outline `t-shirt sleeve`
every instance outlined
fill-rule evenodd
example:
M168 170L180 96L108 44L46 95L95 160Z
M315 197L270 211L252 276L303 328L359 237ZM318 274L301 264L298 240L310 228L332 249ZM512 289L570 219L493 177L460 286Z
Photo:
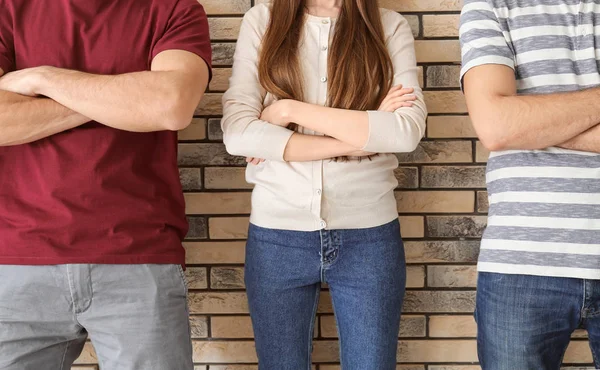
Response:
M463 77L469 70L475 67L487 64L492 64L505 65L515 70L515 64L514 52L508 44L499 21L490 4L485 0L465 0L460 19L460 31L459 29L461 47L462 65L460 76L461 87L462 85Z
M167 23L166 29L161 38L157 41L152 50L151 60L162 51L173 50L181 50L190 52L196 54L206 62L212 78L211 63L212 65L212 53L207 15L202 5L195 0L179 0L176 5Z
M4 10L0 12L0 68L5 73L7 73L15 70L14 44L13 39L13 23L11 17L10 12Z

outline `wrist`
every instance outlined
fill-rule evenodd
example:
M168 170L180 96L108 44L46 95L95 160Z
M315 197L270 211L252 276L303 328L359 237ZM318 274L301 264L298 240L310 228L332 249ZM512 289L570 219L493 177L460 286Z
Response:
M32 79L31 81L34 92L38 95L50 96L49 95L48 87L52 85L49 82L50 77L53 73L54 67L45 66L41 67L37 67L32 75Z
M281 112L283 120L286 122L290 122L297 123L296 117L298 117L297 113L300 108L302 104L302 103L294 100L288 99L290 100L285 100L285 104L284 107Z

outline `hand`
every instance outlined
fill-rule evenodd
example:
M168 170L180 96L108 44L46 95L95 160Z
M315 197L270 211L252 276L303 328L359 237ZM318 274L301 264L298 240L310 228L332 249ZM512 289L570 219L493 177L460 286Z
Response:
M347 155L349 157L366 157L371 156L376 154L377 153L368 152L361 150L357 150L353 152L352 152Z
M264 109L260 117L260 119L279 126L283 127L287 127L292 121L291 114L292 106L295 101L288 99L283 99L275 102L269 106Z
M414 88L405 88L404 89L402 85L398 85L390 89L390 90L378 109L380 111L393 112L402 107L410 107L414 104L412 102L416 100L416 95L410 95L414 92Z
M38 96L37 89L40 80L45 67L36 67L34 68L29 68L9 73L0 78L0 90L4 90L10 92L26 96L34 97Z
M264 159L249 157L247 159L246 157L246 162L250 164L257 165L258 165L264 162L266 160Z

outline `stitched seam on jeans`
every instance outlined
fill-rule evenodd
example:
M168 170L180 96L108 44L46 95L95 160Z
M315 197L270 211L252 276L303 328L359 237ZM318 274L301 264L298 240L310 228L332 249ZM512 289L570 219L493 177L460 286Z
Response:
M181 265L176 265L177 270L178 270L180 275L185 289L185 290L186 295L189 289L189 288L187 280L185 276L185 273L182 268Z
M320 230L319 233L320 238L319 255L320 256L319 260L320 268L320 278L321 282L325 282L325 272L324 259L324 255L323 240L324 242L323 234L323 230Z
M311 321L308 338L308 366L307 370L311 370L312 368L311 363L312 349L314 333L314 327L316 319L316 315L319 299L320 288L320 284L315 284L315 296L312 314Z
M338 316L336 312L335 305L333 297L333 290L331 286L330 287L330 294L331 298L332 308L334 315L334 319L336 323L336 330L338 331L339 343L340 364L341 367L344 368L344 359L342 355L342 336L339 330L340 327L338 321Z
M585 308L587 299L586 298L587 291L586 290L586 280L584 279L582 279L582 286L583 290L582 301L582 305L580 313L580 326L585 319L587 317Z
M193 358L193 349L192 332L191 323L190 325L189 320L187 320L188 331L189 333L188 337L188 341L190 353ZM190 311L188 301L188 293L186 290L185 301L185 307L186 313L189 318L190 315ZM192 362L192 367L194 366Z
M91 273L91 264L86 264L85 267L87 270L87 278L86 285L89 285L89 291L90 295L88 304L80 310L79 314L82 314L89 310L92 304L93 300L93 289Z
M331 230L331 242L336 254L335 258L329 262L328 262L326 266L324 266L324 270L327 270L335 266L336 263L341 259L342 247L343 242L342 239L341 233L339 233L335 230ZM340 242L336 244L335 235L337 235L340 234L338 237Z
M600 311L596 311L592 313L587 312L589 313L586 316L586 318L594 318L600 316Z
M70 267L68 264L66 267L67 276L67 280L69 285L69 289L70 295L72 299L73 314L75 319L77 319L78 312L77 311L75 299L74 294L74 286L72 283L71 278Z
M67 342L66 345L62 360L61 359L60 370L65 370L64 367L64 365L67 353L70 346L70 342Z
M590 346L591 351L595 367L597 369L600 364L600 361L598 361L598 358L594 350L593 350L591 342L590 342L589 346Z

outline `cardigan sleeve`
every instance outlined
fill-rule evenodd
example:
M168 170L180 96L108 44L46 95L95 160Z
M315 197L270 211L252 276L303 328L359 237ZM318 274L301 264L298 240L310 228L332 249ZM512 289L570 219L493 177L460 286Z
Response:
M258 119L264 109L263 102L267 93L259 82L258 69L258 58L261 41L268 18L269 9L264 5L259 5L252 9L244 16L234 56L233 69L229 88L223 97L223 109L224 115L221 123L224 134L224 141L227 151L233 155L260 158L270 160L283 161L285 148L294 131Z
M388 10L383 18L386 28L391 26L393 30L386 42L392 61L394 73L393 86L401 84L406 88L413 88L416 99L411 107L402 107L394 112L368 111L369 123L369 138L363 150L370 152L382 153L411 152L415 149L425 134L427 111L422 90L419 85L418 74L414 44L414 39L409 25L405 18L399 14Z

